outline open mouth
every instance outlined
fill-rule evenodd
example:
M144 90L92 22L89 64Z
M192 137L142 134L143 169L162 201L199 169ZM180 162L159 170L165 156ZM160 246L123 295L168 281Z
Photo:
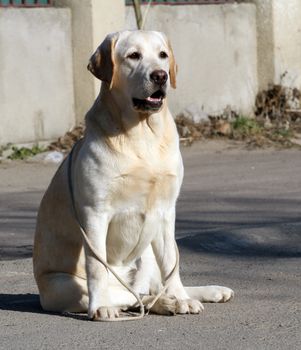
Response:
M162 105L164 99L166 95L164 91L158 90L150 96L145 99L141 99L133 98L133 105L135 109L144 111L148 111L148 110L152 111L156 111L160 109Z

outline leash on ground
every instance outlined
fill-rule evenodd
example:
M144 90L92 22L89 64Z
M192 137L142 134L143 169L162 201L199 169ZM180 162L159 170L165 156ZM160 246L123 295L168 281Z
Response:
M175 265L174 267L169 275L166 279L163 287L158 294L154 296L153 300L144 305L142 300L138 293L134 290L124 281L122 279L98 253L91 243L83 227L80 222L75 206L74 197L74 192L73 187L71 169L72 171L72 166L73 152L77 144L77 142L73 147L68 157L68 183L71 200L72 209L75 220L78 225L84 242L89 249L97 260L109 271L110 271L123 287L124 287L136 298L140 312L139 315L135 315L122 317L118 318L104 318L99 320L106 322L129 321L141 319L151 311L151 309L163 294L166 290L171 280L174 276L179 266L179 254L177 246L175 241L176 259Z

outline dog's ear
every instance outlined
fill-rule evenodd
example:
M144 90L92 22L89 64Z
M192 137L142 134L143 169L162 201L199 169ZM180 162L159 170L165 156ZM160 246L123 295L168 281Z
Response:
M118 37L118 33L112 33L114 34L109 34L91 57L88 64L87 69L97 78L104 82L108 83L111 90L114 81L115 59L115 47Z
M178 67L175 61L175 59L173 51L170 43L168 39L169 58L169 67L170 83L171 85L175 90L176 86L176 77L178 69Z

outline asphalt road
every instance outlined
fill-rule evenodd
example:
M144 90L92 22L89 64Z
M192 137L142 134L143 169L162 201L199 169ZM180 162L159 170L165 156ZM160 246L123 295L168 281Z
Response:
M227 144L210 142L209 144L199 143L183 150L185 169L185 178L177 209L176 233L181 255L181 274L185 285L218 284L232 287L236 293L234 300L225 304L206 304L203 314L166 317L153 315L136 322L99 323L87 321L86 315L64 315L48 314L42 311L39 305L37 290L32 276L31 257L34 226L39 201L56 167L52 165L21 163L0 164L0 349L203 349L245 349L301 349L301 152L297 150L266 150L248 151L241 148L232 148Z

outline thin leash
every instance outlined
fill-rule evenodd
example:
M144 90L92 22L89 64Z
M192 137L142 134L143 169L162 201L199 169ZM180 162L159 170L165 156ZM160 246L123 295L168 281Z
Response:
M168 277L165 281L164 286L161 290L148 305L144 305L142 300L138 294L124 281L123 281L110 265L100 256L91 243L83 227L80 222L75 206L73 185L72 180L72 166L73 152L77 144L76 142L69 154L68 159L68 183L72 206L73 215L78 225L83 238L84 242L89 249L97 260L109 271L110 271L119 282L123 286L136 298L138 304L137 307L139 307L139 315L125 316L126 317L116 318L111 319L109 318L101 319L101 321L110 322L125 321L129 321L141 319L150 312L151 309L158 300L166 290L168 286L170 281L175 274L179 265L179 254L177 246L175 241L176 257L176 262L174 267ZM147 312L144 311L147 306Z

